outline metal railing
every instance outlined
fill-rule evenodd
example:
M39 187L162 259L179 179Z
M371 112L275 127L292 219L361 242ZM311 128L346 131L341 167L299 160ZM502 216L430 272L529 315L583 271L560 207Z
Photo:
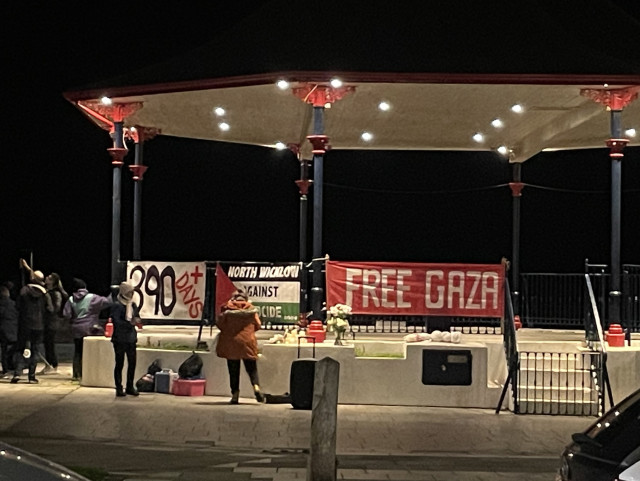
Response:
M535 274L521 274L522 296L522 307L521 318L524 326L538 328L571 329L581 329L583 325L585 303L584 274L533 273ZM622 282L623 290L621 319L616 321L631 332L640 332L640 266L632 265L624 265L622 273ZM595 304L600 314L603 325L608 326L608 295L611 275L605 271L606 266L596 266L590 265L587 271L591 281Z
M599 393L601 413L604 412L605 405L604 400L604 393L606 389L611 407L614 405L607 367L607 355L603 329L591 280L591 274L584 274L585 286L585 306L584 310L585 314L584 319L585 337L587 344L591 351L599 353L601 360L598 367L591 365L592 371L595 374L593 380Z
M508 373L498 405L496 409L496 414L499 414L501 408L509 386L511 386L515 413L519 413L518 391L519 373L520 361L518 351L514 313L511 293L508 279L505 279L504 289L505 311L504 320L502 324L503 342L505 353Z
M585 331L585 340L591 352L581 353L559 352L519 352L517 342L512 301L508 281L505 284L505 318L503 324L503 338L508 374L496 411L496 415L501 409L507 390L511 386L515 413L523 414L572 415L601 415L605 408L605 391L608 395L609 404L613 407L613 398L607 370L607 355L596 296L594 292L591 273L582 275L583 303L581 311L584 315L582 325Z

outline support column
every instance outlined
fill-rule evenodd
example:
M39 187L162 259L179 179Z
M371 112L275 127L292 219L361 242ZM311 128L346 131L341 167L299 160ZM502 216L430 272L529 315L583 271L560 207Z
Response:
M329 148L328 138L324 133L324 109L340 99L346 94L355 90L353 86L334 87L318 84L304 84L293 89L293 93L306 103L313 105L313 135L306 137L312 144L314 174L313 183L313 223L312 274L310 295L311 319L320 320L324 319L323 304L325 298L322 269L324 260L322 241L323 201L323 165L324 155Z
M124 276L120 264L121 211L121 168L128 150L124 142L124 120L142 107L142 102L120 103L113 103L106 99L100 102L83 102L84 106L104 116L113 122L113 129L111 133L113 141L113 147L107 149L112 158L113 171L112 212L112 239L111 262L111 291L115 292Z
M300 179L295 182L299 189L300 198L299 213L299 258L302 269L302 273L300 287L300 303L299 310L301 314L300 322L306 322L306 314L308 311L308 290L307 273L308 271L306 266L308 261L307 249L308 211L308 191L313 182L309 177L309 167L310 161L302 158L300 154L299 144L289 144L289 149L293 151L298 158L300 165Z
M134 164L129 166L134 182L133 231L133 250L132 254L133 260L141 260L141 226L142 184L143 176L148 167L143 165L143 150L144 142L151 139L160 133L159 129L137 126L129 129L129 135L133 140L135 144L135 157Z
M584 89L580 91L582 95L590 98L594 101L603 104L610 112L610 129L611 137L606 144L610 148L611 168L611 257L608 317L609 324L621 322L621 261L620 257L621 233L621 182L623 150L629 140L622 138L621 114L624 107L637 98L640 87L632 87L621 89Z
M520 315L520 302L521 298L519 277L520 271L520 203L521 193L524 185L521 181L521 163L513 163L513 182L509 183L512 193L512 251L511 274L512 298L514 311L514 315Z
M313 148L313 163L314 171L313 212L312 281L310 295L310 305L312 313L311 319L323 319L324 315L322 308L325 297L322 270L324 258L322 253L323 213L323 163L328 141L328 137L324 135L312 135L307 137L312 144ZM314 131L318 132L323 130L323 119L324 107L314 107Z

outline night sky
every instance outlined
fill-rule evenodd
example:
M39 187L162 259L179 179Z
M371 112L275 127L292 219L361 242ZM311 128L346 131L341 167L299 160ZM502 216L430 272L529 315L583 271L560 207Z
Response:
M2 170L0 177L0 213L2 221L0 248L0 279L16 278L19 256L32 249L35 269L60 272L66 284L73 277L84 277L91 290L106 292L110 282L112 166L106 149L112 145L107 133L91 123L62 97L63 92L99 79L108 78L180 53L192 45L205 42L228 22L237 21L252 10L252 2L236 0L228 5L190 7L188 14L178 8L154 10L147 4L130 6L119 14L95 12L93 7L64 4L63 11L53 4L3 2L0 11L5 22L18 28L19 33L5 39L3 58L5 89ZM349 260L494 263L511 256L512 196L506 184L511 180L511 167L496 154L484 152L370 152L330 151L325 158L324 250L335 260ZM144 145L145 162L149 167L143 183L142 257L155 260L298 261L299 194L294 182L299 176L299 165L292 153L254 147L160 136ZM580 272L585 258L598 263L609 263L610 211L610 162L603 138L603 149L539 154L522 165L522 179L527 185L522 196L521 272ZM623 167L622 262L640 264L640 148L627 148ZM133 181L124 169L121 255L124 260L131 256ZM619 2L637 15L639 8L631 2Z

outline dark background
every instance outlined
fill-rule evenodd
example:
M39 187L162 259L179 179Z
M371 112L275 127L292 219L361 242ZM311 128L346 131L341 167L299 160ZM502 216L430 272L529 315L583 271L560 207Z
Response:
M112 145L107 133L91 123L61 95L65 91L165 59L205 42L251 12L254 2L237 0L232 3L183 7L109 3L103 12L85 3L3 3L0 9L6 27L3 41L4 121L0 184L0 279L16 278L19 257L32 250L35 269L60 272L66 285L73 276L85 278L91 290L106 292L110 281L112 167L106 149ZM512 196L507 184L511 179L511 167L496 154L484 152L372 152L330 151L325 158L324 249L333 259L438 262L499 262L502 256L511 257ZM142 258L161 260L299 261L298 257L299 194L294 182L299 176L298 162L291 153L255 147L159 136L145 144L145 162L149 167L143 182ZM610 262L610 162L603 138L603 149L539 154L522 165L522 179L527 185L522 194L521 267L522 272L581 272L585 258L598 263ZM623 167L622 262L640 264L640 148L627 148ZM123 171L121 258L131 257L133 181L126 167ZM616 1L636 18L640 18L640 2Z

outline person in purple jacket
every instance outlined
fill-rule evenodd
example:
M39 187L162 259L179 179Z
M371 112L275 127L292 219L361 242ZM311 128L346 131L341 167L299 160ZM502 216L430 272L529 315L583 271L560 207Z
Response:
M68 300L63 310L64 317L71 320L71 328L74 341L74 346L73 369L72 380L80 380L82 375L83 341L85 337L94 333L95 326L100 325L99 315L102 310L108 307L112 304L111 299L93 293L89 293L83 280L74 277L72 284L73 294Z

